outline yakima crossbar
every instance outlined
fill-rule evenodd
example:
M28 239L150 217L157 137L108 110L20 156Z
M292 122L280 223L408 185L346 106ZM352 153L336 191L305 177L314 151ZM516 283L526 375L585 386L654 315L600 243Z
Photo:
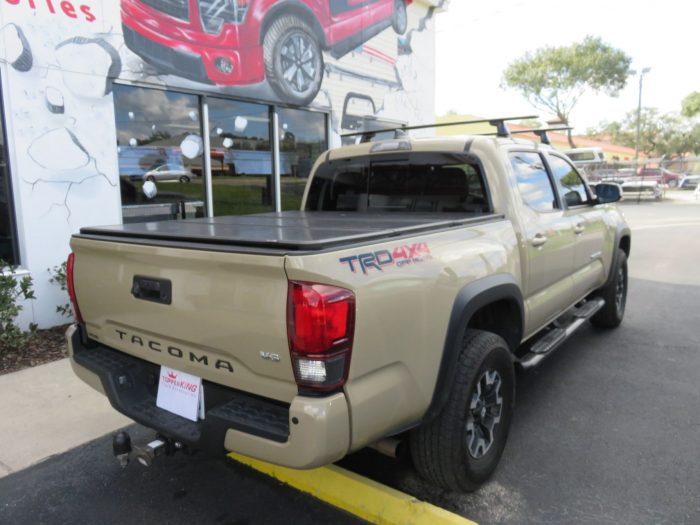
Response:
M550 128L542 128L522 130L511 131L511 134L516 134L533 133L540 139L541 143L549 145L551 144L548 134L548 132L559 131L567 131L573 129L572 127L552 127Z
M404 132L412 130L442 127L471 124L487 123L497 128L495 135L502 137L509 137L510 133L505 122L516 120L524 120L537 118L537 115L524 116L504 117L472 120L443 123L427 124L411 126L400 126L392 128L386 128L346 134L340 136L344 138L347 137L362 136L361 142L369 142L377 133L395 132L395 138L400 138L405 136Z

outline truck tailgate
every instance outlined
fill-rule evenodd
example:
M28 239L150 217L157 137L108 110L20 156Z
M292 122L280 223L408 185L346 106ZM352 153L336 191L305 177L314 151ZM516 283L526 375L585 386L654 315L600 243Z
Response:
M226 386L290 403L297 391L288 348L286 325L287 278L284 269L285 256L194 250L73 237L71 244L75 257L75 288L79 307L84 318L89 336L103 344L151 362L168 366Z

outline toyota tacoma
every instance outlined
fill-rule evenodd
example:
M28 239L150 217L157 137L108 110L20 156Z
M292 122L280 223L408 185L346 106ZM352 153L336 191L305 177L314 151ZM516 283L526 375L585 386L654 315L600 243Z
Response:
M621 197L618 185L600 183L594 193L569 160L546 143L513 138L503 120L496 120L497 135L414 139L397 130L394 139L375 140L367 133L359 143L326 152L315 162L299 211L84 228L71 239L67 281L77 320L68 333L71 361L77 375L108 398L115 409L155 431L170 450L231 451L301 470L329 464L367 445L401 443L421 475L434 484L455 491L473 491L493 473L506 443L515 397L514 369L535 367L586 322L609 329L620 325L625 311L631 232L614 203ZM180 386L203 391L189 418L159 402L171 389ZM129 454L123 441L114 448Z

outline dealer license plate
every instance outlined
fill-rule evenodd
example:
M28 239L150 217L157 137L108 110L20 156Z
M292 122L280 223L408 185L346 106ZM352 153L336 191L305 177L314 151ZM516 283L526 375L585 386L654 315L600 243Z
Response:
M161 365L156 405L161 408L196 422L199 418L204 420L204 392L201 378Z

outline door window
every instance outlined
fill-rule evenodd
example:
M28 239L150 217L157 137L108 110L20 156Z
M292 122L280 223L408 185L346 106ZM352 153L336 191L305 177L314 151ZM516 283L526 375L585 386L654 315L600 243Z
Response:
M558 208L557 202L551 181L545 168L542 157L538 153L530 152L514 152L510 154L511 165L517 182L519 191L525 204L537 212L545 212L552 211Z
M564 159L560 157L548 154L547 159L560 195L569 207L586 204L590 201L584 182L581 177L572 165Z

